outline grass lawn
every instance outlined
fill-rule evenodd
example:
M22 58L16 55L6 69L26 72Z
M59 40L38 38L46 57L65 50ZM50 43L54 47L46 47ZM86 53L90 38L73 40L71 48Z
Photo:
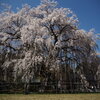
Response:
M19 94L0 94L0 100L100 100L100 93L96 94L31 94L27 95Z

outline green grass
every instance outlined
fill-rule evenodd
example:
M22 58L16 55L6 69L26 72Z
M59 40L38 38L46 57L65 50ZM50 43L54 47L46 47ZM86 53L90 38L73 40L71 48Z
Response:
M0 94L0 100L100 100L100 93L96 94L31 94L27 95L21 94Z

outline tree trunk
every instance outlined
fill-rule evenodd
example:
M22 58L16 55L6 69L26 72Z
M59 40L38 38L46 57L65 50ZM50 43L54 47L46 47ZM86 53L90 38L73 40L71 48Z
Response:
M25 89L24 92L25 94L29 94L29 83L25 83L24 88Z

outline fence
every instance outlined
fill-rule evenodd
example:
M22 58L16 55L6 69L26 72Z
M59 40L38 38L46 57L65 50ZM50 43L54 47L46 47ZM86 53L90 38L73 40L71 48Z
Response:
M28 84L28 93L74 93L89 92L100 92L100 87L96 86L98 85L92 86L85 87L82 83L74 83L64 82L61 84L55 82L49 83L44 82L42 83L36 82L38 83L34 82L36 83L32 83ZM25 93L26 89L25 91L25 84L23 83L14 83L0 82L0 93Z

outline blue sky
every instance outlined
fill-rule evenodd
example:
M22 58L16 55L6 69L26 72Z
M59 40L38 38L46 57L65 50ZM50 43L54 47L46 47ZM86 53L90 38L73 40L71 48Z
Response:
M79 24L80 28L85 29L87 31L92 28L96 29L95 30L95 33L100 33L100 0L56 0L58 3L60 7L70 8L77 16L79 20ZM32 6L30 7L33 7L39 5L40 1L41 0L0 0L0 3L6 3L10 5L11 5L13 10L14 10L15 12L17 7L22 8L20 7L24 4L28 4ZM100 49L100 40L97 41L97 42L99 46Z

